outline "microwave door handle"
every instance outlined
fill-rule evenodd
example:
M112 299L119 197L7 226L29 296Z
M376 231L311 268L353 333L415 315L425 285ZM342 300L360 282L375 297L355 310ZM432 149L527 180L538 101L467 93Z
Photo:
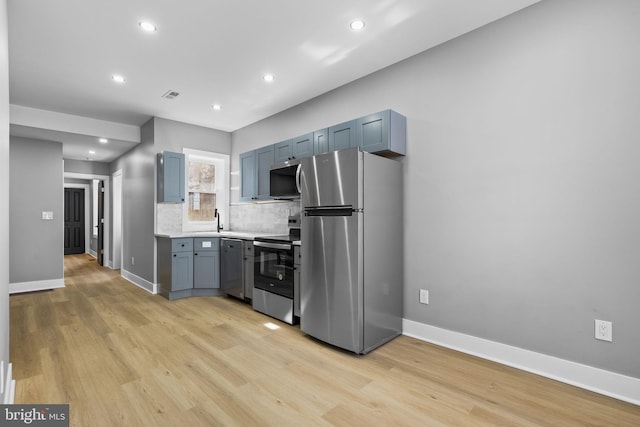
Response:
M296 183L296 187L298 191L298 193L301 193L301 164L298 164L296 171L296 179L295 177Z

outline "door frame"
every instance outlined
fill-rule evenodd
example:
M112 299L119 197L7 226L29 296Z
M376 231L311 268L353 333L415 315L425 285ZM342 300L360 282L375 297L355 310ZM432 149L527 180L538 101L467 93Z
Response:
M114 269L121 269L122 265L122 248L123 234L122 223L123 177L123 169L119 169L112 174L113 190L113 217L112 221L113 229L113 248L112 263L111 267Z
M111 224L110 201L110 196L111 192L110 185L110 179L109 175L103 175L82 173L64 172L64 178L70 178L86 180L91 180L95 179L104 181L105 192L104 193L105 197L104 208L104 237L105 235L103 252L104 256L104 265L112 269L112 262L110 250L110 236ZM91 221L89 220L87 224L91 227ZM64 186L70 185L74 184L64 184ZM92 237L92 232L88 234ZM85 210L85 216L88 214ZM84 184L76 184L80 186ZM85 198L87 193L85 190Z
M64 188L77 188L84 189L84 217L85 253L89 253L90 249L91 228L90 211L91 208L90 203L90 196L91 188L90 184L70 183L64 183Z

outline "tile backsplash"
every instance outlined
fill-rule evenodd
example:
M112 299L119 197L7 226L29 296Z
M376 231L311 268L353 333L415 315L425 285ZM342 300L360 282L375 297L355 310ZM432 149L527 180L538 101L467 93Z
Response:
M279 201L277 202L255 203L240 203L230 205L229 221L222 220L225 230L280 234L287 234L289 229L288 222L288 216L299 214L301 210L299 201ZM182 204L160 203L157 206L157 214L156 233L161 234L173 234L182 232L182 220L183 212Z
M231 230L238 231L248 231L264 233L283 234L287 234L289 229L288 222L289 215L296 215L301 212L300 201L278 201L280 202L258 203L234 204L230 205L230 214Z

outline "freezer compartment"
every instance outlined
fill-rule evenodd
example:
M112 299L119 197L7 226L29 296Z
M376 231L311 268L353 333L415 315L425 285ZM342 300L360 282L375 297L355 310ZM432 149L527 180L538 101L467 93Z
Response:
M303 208L310 207L352 206L361 209L363 201L362 193L363 165L363 153L354 148L314 156L301 159L301 168L300 179L302 204Z
M253 292L253 298L252 302L254 310L258 311L262 313L280 320L289 324L293 324L297 320L293 313L293 299L284 297L273 293L267 292L261 289L255 288Z

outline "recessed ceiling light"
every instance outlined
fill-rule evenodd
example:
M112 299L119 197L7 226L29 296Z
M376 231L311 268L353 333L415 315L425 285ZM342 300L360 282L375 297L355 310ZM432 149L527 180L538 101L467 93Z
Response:
M112 80L117 83L122 83L126 82L126 80L124 76L115 74L117 75L115 75L112 76Z
M90 149L89 154L93 155L97 153L93 150L91 150Z
M351 22L350 25L351 30L356 31L362 30L365 26L365 22L361 20L355 20Z
M263 80L266 82L271 82L275 80L275 76L272 74L266 74L263 76Z
M106 144L108 141L108 139L104 138L99 138L99 142L103 144Z
M221 110L221 106L218 104L213 104L212 107L212 109L216 111L220 111Z
M152 33L157 31L157 27L152 22L146 21L140 21L138 24L142 30Z

